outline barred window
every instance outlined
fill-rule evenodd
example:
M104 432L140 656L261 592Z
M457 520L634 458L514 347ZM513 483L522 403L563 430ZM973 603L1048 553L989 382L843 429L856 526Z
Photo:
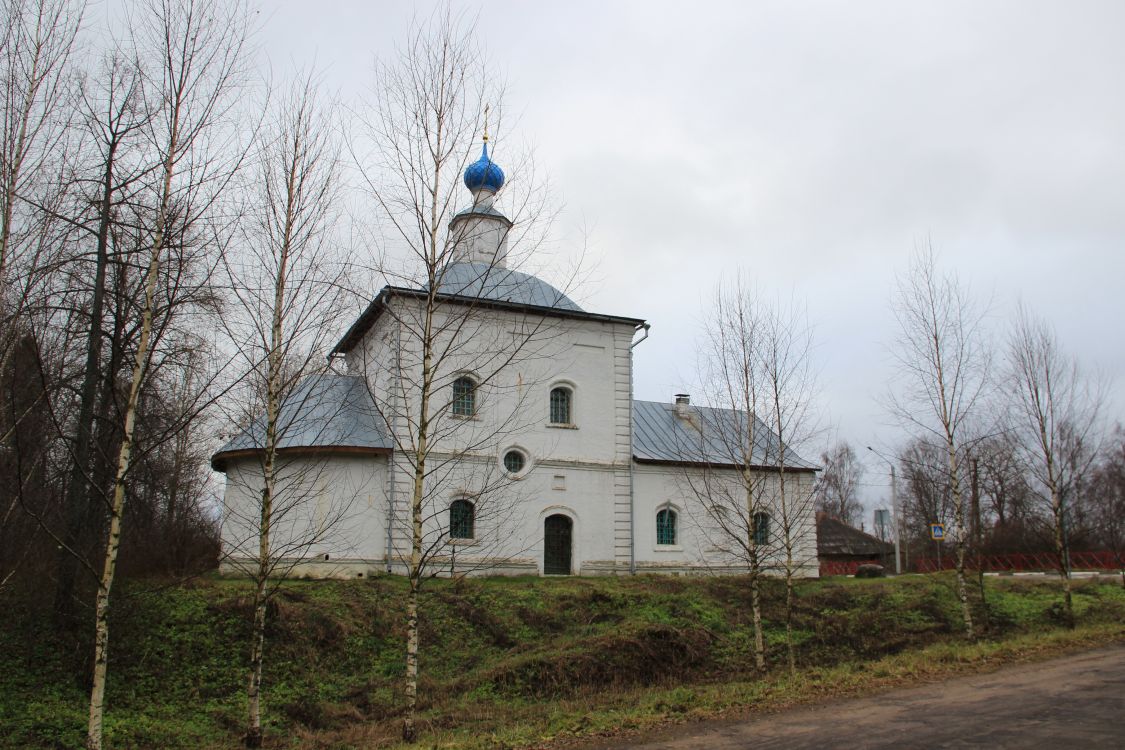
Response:
M766 513L762 512L758 512L753 515L753 537L755 545L762 546L769 544L770 532L770 516Z
M474 539L474 532L475 511L473 504L467 500L460 499L455 501L450 505L449 536L453 539Z
M666 508L659 511L656 516L657 538L657 544L662 545L672 545L676 544L676 528L677 516L675 511Z
M506 470L513 475L517 475L522 472L526 464L526 458L523 453L517 450L508 450L503 457L503 463Z
M453 384L452 415L471 418L475 413L475 407L476 385L472 379L465 375L456 379Z
M569 388L563 387L555 387L550 392L550 422L553 424L572 424L572 392Z

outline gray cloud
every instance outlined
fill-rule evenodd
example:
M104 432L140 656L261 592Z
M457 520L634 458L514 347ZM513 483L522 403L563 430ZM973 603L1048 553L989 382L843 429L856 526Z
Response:
M889 373L884 347L894 333L888 303L895 270L901 270L915 244L931 238L945 262L992 302L998 328L1019 298L1053 321L1070 350L1114 379L1114 419L1125 418L1125 355L1120 328L1125 319L1125 61L1125 4L1016 2L531 3L494 1L456 6L479 15L479 37L498 74L510 81L508 106L520 113L519 136L531 140L566 205L558 232L570 237L589 224L601 282L577 295L589 308L648 317L654 322L652 338L637 350L636 391L641 398L666 398L692 374L691 350L705 303L718 279L742 266L770 290L805 298L817 330L826 409L843 436L860 445L892 439L873 397L884 389ZM275 64L316 59L346 98L369 86L372 56L389 53L415 11L392 4L287 2L279 4L264 29Z

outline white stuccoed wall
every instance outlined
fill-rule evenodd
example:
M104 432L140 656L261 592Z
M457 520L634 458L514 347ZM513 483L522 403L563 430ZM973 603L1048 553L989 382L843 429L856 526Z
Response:
M457 246L458 252L454 253L452 258L454 262L468 261L501 267L505 266L508 252L507 241L511 226L507 219L494 215L470 213L459 215L452 221L450 228L453 243ZM487 198L479 207L488 211L492 206L492 198Z
M296 574L326 577L350 577L377 573L382 568L385 533L385 477L388 459L379 456L314 455L282 459L272 532L272 553L290 563L297 564ZM219 568L224 572L242 572L257 557L262 473L260 460L251 458L230 460L227 468L221 527L221 539L224 558Z
M508 559L524 572L542 571L542 526L545 516L556 511L574 518L576 535L572 556L574 572L609 572L628 569L628 535L631 345L634 329L632 324L523 315L504 311L475 310L465 321L455 318L466 310L452 306L453 317L442 315L440 324L458 331L445 360L438 364L431 430L436 437L431 460L438 462L467 453L468 460L442 477L441 486L427 485L426 507L432 535L445 527L449 502L466 495L479 495L479 515L507 504L505 545L459 543L456 556L467 561L474 555ZM349 365L371 383L377 402L404 443L415 428L421 370L420 346L409 325L401 331L387 314L365 336L360 354L349 357ZM408 517L413 469L404 456L398 456L394 467L395 541L392 557L405 559L410 541L402 522ZM453 380L465 373L479 381L476 415L471 420L453 416L448 408ZM557 384L573 388L573 427L549 425L549 392ZM530 467L519 479L508 478L501 468L502 456L513 447L528 455ZM399 299L395 317L419 321L421 309L416 301ZM450 340L444 337L436 348L446 350Z
M684 572L701 569L717 573L744 573L748 569L745 557L728 554L734 544L710 518L699 495L705 471L697 468L648 464L639 464L635 470L637 565L640 572ZM787 506L789 513L794 566L801 576L816 576L818 571L815 540L815 515L810 499L813 477L810 472L792 473L787 479ZM770 515L772 524L771 543L759 552L764 566L770 573L783 573L786 558L782 536L782 514L776 474L759 472L757 480L763 483L762 510ZM678 516L677 545L657 545L656 516L663 507L671 507ZM710 482L725 482L732 497L741 495L743 484L734 470L711 470Z

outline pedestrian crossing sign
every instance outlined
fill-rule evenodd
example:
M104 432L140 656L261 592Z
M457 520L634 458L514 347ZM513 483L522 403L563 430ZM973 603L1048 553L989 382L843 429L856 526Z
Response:
M944 524L940 523L935 523L930 525L931 533L931 537L933 540L940 541L944 540L945 532Z

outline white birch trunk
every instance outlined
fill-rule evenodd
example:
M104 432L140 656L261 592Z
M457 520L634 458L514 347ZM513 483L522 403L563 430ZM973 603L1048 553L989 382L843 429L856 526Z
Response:
M164 219L166 215L172 177L171 156L165 162L166 166L161 213L158 218L145 284L145 298L140 336L125 413L123 438L120 446L111 507L110 528L95 607L95 643L94 666L89 706L87 750L101 750L103 742L103 722L109 639L108 620L111 593L120 541L122 515L124 510L126 477L130 468L137 409L140 391L146 374L152 328L154 300L164 236Z
M751 598L751 608L754 644L755 667L759 671L765 670L765 649L762 625L760 586L761 575L759 554L754 524L757 506L752 487L753 478L750 469L745 468L743 474L747 489L747 510L749 523L746 525L749 532L748 546ZM749 445L753 446L752 431ZM747 458L747 467L751 463Z
M172 109L167 149L164 155L160 205L157 215L145 284L145 297L139 343L136 352L128 400L126 405L123 437L119 453L112 500L110 529L95 610L95 658L90 700L87 739L87 750L102 750L104 699L109 640L108 613L120 539L121 520L125 502L125 480L130 467L137 407L141 388L146 374L152 329L154 301L164 243L167 217L171 200L172 184L179 144L179 101Z
M423 519L424 483L429 434L428 413L433 380L433 348L432 333L434 305L432 292L427 302L423 335L423 359L422 388L420 396L420 413L415 450L415 466L411 504L411 551L409 577L410 589L408 597L406 618L407 624L406 665L404 688L407 704L402 733L403 741L412 742L416 737L415 723L417 707L419 635L419 618L418 603L422 572ZM435 288L435 284L431 283L431 291Z
M1040 437L1043 445L1047 482L1051 497L1054 526L1054 544L1059 563L1059 572L1064 588L1064 599L1067 627L1073 629L1075 626L1072 596L1072 585L1069 568L1065 556L1068 552L1065 537L1065 512L1056 472L1053 451L1047 435L1045 421L1040 422Z
M295 192L301 142L297 135L286 181L286 202L283 235L277 273L274 280L274 297L272 305L270 347L267 357L267 412L260 513L258 563L255 578L254 612L250 666L247 691L248 707L248 725L245 741L246 748L257 748L262 746L261 691L267 609L267 588L271 567L271 532L276 484L276 465L279 436L283 360L285 341L284 315L287 285L289 257L294 224Z
M752 566L750 582L752 618L754 637L754 646L755 666L758 671L765 671L765 654L764 637L762 627L761 600L760 591L760 571L756 558Z

